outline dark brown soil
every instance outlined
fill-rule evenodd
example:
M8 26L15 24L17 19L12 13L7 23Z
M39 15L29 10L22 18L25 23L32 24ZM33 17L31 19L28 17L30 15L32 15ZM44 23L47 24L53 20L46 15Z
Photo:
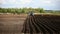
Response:
M33 16L29 16L26 20L24 24L24 28L23 28L22 32L26 34L28 33L29 34L60 34L60 16L56 15L35 15Z

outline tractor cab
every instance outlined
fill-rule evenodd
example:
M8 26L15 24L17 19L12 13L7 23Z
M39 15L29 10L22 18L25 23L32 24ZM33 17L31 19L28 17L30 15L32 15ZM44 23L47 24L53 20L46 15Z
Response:
M31 11L27 14L30 16L34 16L34 15L33 11Z

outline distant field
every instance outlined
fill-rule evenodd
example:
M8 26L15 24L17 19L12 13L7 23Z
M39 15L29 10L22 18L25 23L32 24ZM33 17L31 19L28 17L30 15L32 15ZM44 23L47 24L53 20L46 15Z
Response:
M60 16L60 14L48 13L33 13L36 15L53 15Z

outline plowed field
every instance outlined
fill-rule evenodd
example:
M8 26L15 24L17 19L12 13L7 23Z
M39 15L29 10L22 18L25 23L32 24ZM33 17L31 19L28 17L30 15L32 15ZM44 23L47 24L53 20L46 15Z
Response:
M24 27L22 31L23 32L27 34L60 34L60 16L54 15L35 15L33 16L29 16L26 20L24 24Z

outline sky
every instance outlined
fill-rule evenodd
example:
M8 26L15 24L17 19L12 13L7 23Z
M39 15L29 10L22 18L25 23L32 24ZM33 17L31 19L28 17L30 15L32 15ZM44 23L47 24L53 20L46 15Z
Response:
M23 8L25 7L30 8L28 7L37 8L43 8L47 10L60 10L60 0L0 0L0 7L5 8Z

